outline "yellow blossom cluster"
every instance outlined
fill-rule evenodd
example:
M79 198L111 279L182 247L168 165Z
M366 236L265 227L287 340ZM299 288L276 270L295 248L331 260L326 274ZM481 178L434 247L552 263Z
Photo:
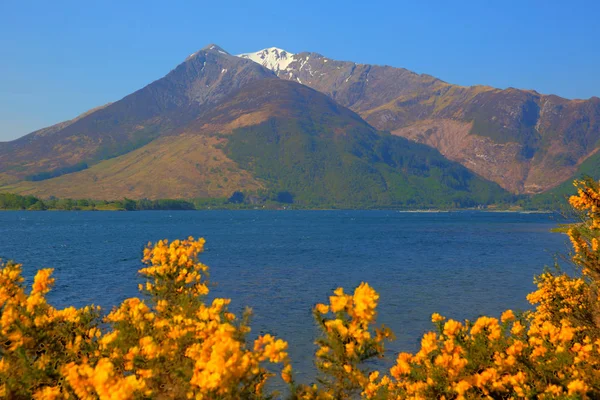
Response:
M573 183L577 190L577 195L572 196L568 199L570 204L575 210L584 211L586 214L585 225L593 229L600 229L600 187L598 183L591 179L585 179L583 180L575 180Z
M268 378L274 375L266 369L266 362L283 365L282 379L289 384L293 383L291 366L287 352L287 342L269 335L260 336L249 347L245 338L250 330L248 325L249 311L239 322L234 314L228 311L229 299L215 298L207 305L203 299L208 292L206 267L197 260L203 249L204 239L181 241L161 241L145 250L143 261L148 265L139 272L150 280L140 287L146 299L134 298L127 299L102 319L98 307L55 309L47 304L45 297L52 285L51 270L40 270L35 277L29 294L25 293L20 264L9 263L0 268L0 398L69 399L132 399L136 398L207 399L218 398L229 399L269 397L263 391Z
M385 340L391 338L391 331L384 327L376 329L371 327L375 320L379 294L366 283L362 283L355 289L353 294L346 294L342 288L337 288L329 299L329 304L316 304L314 311L314 316L322 332L322 336L317 341L316 364L323 375L320 379L323 388L297 387L296 391L302 394L302 398L330 398L334 399L349 398L361 392L366 393L370 392L369 384L374 377L367 369L363 368L362 363L372 357L382 357L384 350L383 344Z
M198 261L198 256L204 249L205 239L194 240L191 237L184 241L176 240L170 243L166 240L159 241L153 247L150 242L144 252L144 256L142 261L149 265L138 272L153 280L139 286L141 290L145 289L152 295L168 301L173 296L179 297L186 295L195 297L207 295L209 291L205 281L208 271L208 267Z
M97 339L97 327L100 308L90 306L80 309L70 307L60 310L54 308L47 303L45 296L49 291L54 281L51 277L52 269L40 269L34 278L30 292L26 293L21 274L21 265L10 262L0 267L0 397L17 398L51 398L60 391L59 384L63 380L62 369L68 363L82 358L93 352L94 343Z

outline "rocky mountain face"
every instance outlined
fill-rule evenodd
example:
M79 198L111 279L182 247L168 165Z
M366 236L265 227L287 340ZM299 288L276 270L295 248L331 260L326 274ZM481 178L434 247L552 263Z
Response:
M503 90L483 86L465 87L449 84L428 75L420 75L404 69L333 60L316 53L303 53L293 54L280 49L266 49L261 51L240 56L257 62L271 69L281 78L295 81L324 93L339 103L355 111L374 127L437 148L442 154L514 193L539 193L556 186L576 173L581 163L597 151L600 137L600 99L596 97L586 100L569 100L551 95L543 95L536 92L510 88Z

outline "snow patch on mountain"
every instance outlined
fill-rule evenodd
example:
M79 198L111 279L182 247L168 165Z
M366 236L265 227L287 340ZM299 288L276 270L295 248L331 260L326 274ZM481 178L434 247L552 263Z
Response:
M289 65L295 60L295 54L286 51L275 47L264 49L257 52L236 55L241 58L249 59L275 72L286 70Z

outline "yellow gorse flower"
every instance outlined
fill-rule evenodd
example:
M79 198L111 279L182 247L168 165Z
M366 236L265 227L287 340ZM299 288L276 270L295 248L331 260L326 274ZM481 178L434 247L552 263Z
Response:
M205 240L190 238L182 241L161 241L145 250L143 261L147 265L139 271L148 281L140 287L149 299L130 298L111 311L102 321L110 328L103 328L97 307L55 309L46 303L45 297L54 282L51 269L40 270L34 279L30 293L26 295L20 265L9 263L0 268L0 385L2 396L42 399L59 399L68 398L131 399L139 397L193 398L244 398L257 395L271 375L263 364L267 362L284 365L283 381L293 382L287 352L287 342L269 335L260 336L250 348L244 338L250 329L245 323L233 324L237 317L228 311L229 299L214 299L211 304L205 304L203 299L208 292L206 266L197 261ZM60 377L61 385L55 385L56 377ZM32 375L31 366L38 371Z

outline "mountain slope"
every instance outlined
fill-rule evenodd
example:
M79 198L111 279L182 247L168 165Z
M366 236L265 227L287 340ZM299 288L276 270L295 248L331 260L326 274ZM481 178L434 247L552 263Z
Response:
M298 82L323 92L339 103L354 110L373 126L436 148L444 155L515 193L536 193L545 191L570 178L582 162L597 151L600 138L600 99L596 97L586 100L568 100L552 95L542 95L536 92L510 88L503 90L483 86L465 87L449 84L428 75L420 75L405 69L332 60L317 53L303 53L293 54L280 49L267 49L254 53L240 55L269 67L281 78Z
M447 160L434 149L389 134L376 131L356 114L315 90L293 82L275 79L263 79L248 83L203 112L187 125L132 152L97 164L86 170L39 182L22 182L2 189L9 191L45 196L102 198L215 197L227 196L237 190L262 193L266 197L282 192L288 192L296 203L311 206L362 207L391 206L407 207L424 206L463 206L487 203L506 198L506 193L499 186L484 180L458 164Z
M228 156L263 182L269 190L290 192L299 203L310 205L326 205L368 207L389 205L406 206L425 205L430 206L469 205L491 202L502 198L507 194L496 185L482 179L455 163L448 161L433 149L388 134L377 132L356 114L332 101L318 92L296 83L271 80L252 83L244 87L228 102L216 108L225 119L236 114L231 111L240 107L250 114L266 109L276 109L271 118L259 123L234 129L227 136L228 142L224 149Z
M52 196L63 198L88 198L100 200L116 200L125 197L135 199L148 198L152 199L214 197L228 197L235 191L241 189L251 191L259 190L264 186L224 154L222 148L224 141L216 137L208 137L200 135L181 134L175 136L159 138L148 144L127 154L103 161L85 170L37 182L23 181L2 187L2 191L23 194L31 194L45 198Z
M0 182L7 184L29 177L38 180L65 172L72 172L72 167L80 165L85 166L129 152L146 144L160 136L175 131L194 119L203 111L246 83L259 79L272 79L276 76L270 71L250 61L229 55L216 45L210 45L189 57L166 76L116 102L95 110L75 120L32 133L14 141L0 144Z

